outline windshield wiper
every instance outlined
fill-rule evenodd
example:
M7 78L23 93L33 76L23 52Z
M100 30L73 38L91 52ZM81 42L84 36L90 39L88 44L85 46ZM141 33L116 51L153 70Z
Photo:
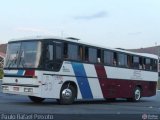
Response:
M8 64L8 69L10 69L11 64L12 66L17 63L18 56L18 52L17 50L15 59L11 60L10 60L7 62L11 61L9 65Z
M18 66L19 65L21 64L23 68L25 67L25 63L24 58L22 60L22 56L24 52L23 50L20 54L20 58Z

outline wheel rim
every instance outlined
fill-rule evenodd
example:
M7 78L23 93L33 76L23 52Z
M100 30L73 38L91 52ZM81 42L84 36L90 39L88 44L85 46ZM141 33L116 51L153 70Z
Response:
M135 94L135 100L139 100L141 96L141 93L139 89L136 89Z
M72 96L72 91L69 89L64 89L62 92L62 97L65 99L70 99Z

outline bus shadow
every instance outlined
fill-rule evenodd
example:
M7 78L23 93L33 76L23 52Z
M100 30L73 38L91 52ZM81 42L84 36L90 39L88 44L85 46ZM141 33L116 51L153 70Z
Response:
M28 97L17 96L13 95L0 93L0 97L2 102L4 101L8 103L7 104L21 105L36 106L54 106L52 105L67 106L65 105L61 105L54 99L46 99L41 103L35 103L31 101ZM151 99L142 99L138 102L128 102L126 99L118 98L116 100L112 101L100 99L98 100L77 100L72 104L69 106L74 106L85 105L89 104L90 105L103 105L101 104L108 105L121 104L126 105L130 104L131 105L139 104L143 103L147 104L145 103L149 103L155 101Z
M52 99L53 100L49 99L51 100L46 100L41 103L35 103L31 101L28 99L24 101L15 101L17 102L10 101L10 104L19 105L35 106L72 106L87 105L104 105L102 104L107 105L121 104L126 105L124 104L128 105L128 104L132 105L144 103L151 102L151 101L146 100L142 100L138 102L128 102L127 100L123 99L119 99L114 101L100 100L95 100L79 101L75 101L73 104L69 105L60 105L57 101Z
M101 100L96 100L82 101L77 101L73 103L74 105L85 104L109 104L107 105L112 104L118 104L125 103L123 104L127 103L125 104L132 103L130 104L135 103L133 104L137 103L136 104L147 102L150 102L147 100L142 100L138 102L130 102L125 99L118 99L113 101Z

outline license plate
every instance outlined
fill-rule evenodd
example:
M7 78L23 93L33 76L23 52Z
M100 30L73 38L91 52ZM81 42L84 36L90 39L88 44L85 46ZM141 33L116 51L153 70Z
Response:
M14 92L15 91L19 91L19 87L13 87Z

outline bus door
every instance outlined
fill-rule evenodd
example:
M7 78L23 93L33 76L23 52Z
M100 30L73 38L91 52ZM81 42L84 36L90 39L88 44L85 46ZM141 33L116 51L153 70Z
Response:
M54 93L53 89L55 85L56 87L55 79L57 78L55 78L58 71L60 70L62 62L62 44L58 42L50 41L52 42L48 42L44 44L44 52L43 50L44 60L43 58L44 63L45 73L43 74L42 85L42 91L43 97L49 97L53 96L53 91Z
M59 72L62 64L62 43L60 42L54 42L54 51L53 58L54 56L53 60L54 62L53 64L54 68L53 66L53 71L58 72Z

